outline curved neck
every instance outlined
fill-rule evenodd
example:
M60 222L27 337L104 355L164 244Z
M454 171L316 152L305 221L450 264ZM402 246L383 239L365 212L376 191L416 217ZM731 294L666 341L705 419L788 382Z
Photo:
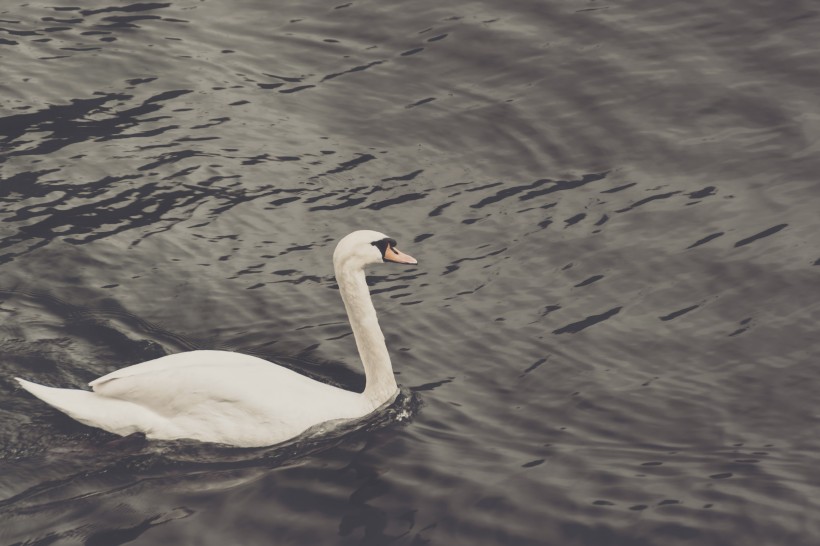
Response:
M393 374L392 365L367 285L364 271L360 269L351 270L343 267L335 272L341 295L345 306L365 372L366 384L362 395L372 403L374 409L389 401L396 393L398 388Z

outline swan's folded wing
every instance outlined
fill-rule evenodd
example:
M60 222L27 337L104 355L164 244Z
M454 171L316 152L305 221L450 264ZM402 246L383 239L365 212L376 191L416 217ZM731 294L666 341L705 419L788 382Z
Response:
M292 415L295 409L317 400L334 405L339 397L347 397L353 394L316 381L283 367L252 356L220 351L195 351L166 357L128 367L99 378L91 383L94 392L103 396L132 402L166 417L197 414L203 417L209 413L230 412L238 418L240 414L261 416Z
M298 391L301 382L308 379L296 373L266 361L251 356L219 351L195 351L165 357L121 369L106 375L90 383L95 393L106 397L129 401L165 416L171 416L202 411L204 406L221 407L231 404L248 412L265 411L260 406L269 406L271 395L263 390L263 385L272 380L283 388Z
M197 350L169 355L116 370L94 380L89 383L93 390L98 391L106 383L116 379L138 376L160 372L171 369L210 366L225 366L240 365L250 360L253 361L266 362L254 357L226 351Z

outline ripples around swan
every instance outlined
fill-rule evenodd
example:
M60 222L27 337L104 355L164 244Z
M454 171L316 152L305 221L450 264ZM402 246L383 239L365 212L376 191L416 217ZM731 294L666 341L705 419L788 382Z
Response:
M634 545L815 544L818 540L818 341L817 154L818 20L816 10L804 3L661 4L646 2L349 2L122 2L57 0L0 7L0 143L0 542L10 544L487 544ZM78 389L100 374L161 355L196 348L229 349L260 356L345 388L362 388L362 374L329 262L338 238L361 227L387 232L421 263L411 270L371 269L369 280L403 395L397 405L365 422L261 451L117 438L72 422L16 388L13 376Z

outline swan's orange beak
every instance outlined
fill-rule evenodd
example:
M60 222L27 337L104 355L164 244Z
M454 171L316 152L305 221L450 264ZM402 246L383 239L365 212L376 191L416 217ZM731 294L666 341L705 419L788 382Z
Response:
M384 253L383 261L390 262L412 265L416 265L418 261L410 255L403 253L394 247L389 245L388 245Z

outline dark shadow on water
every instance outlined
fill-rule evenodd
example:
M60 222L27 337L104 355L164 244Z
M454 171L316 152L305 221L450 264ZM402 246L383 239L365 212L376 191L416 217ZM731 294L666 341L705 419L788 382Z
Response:
M178 519L183 519L193 514L193 511L185 508L178 508L169 513L157 515L147 519L137 525L131 527L119 529L106 529L95 532L88 537L85 542L85 546L118 546L135 540L146 531L152 527Z
M572 334L577 333L599 323L609 319L617 314L621 311L622 307L619 306L603 313L596 315L589 316L583 320L569 324L552 332L555 334L561 334L568 333Z
M102 141L118 137L125 131L141 124L139 117L159 111L164 107L161 103L192 92L191 90L174 90L160 93L143 101L141 105L119 110L107 104L122 102L132 99L133 95L122 93L106 93L96 97L84 99L71 99L70 104L52 105L35 113L19 114L0 118L0 135L5 136L1 145L11 148L18 143L14 142L28 133L50 133L49 138L32 147L10 151L0 157L0 164L14 156L49 154L76 143L96 139Z

